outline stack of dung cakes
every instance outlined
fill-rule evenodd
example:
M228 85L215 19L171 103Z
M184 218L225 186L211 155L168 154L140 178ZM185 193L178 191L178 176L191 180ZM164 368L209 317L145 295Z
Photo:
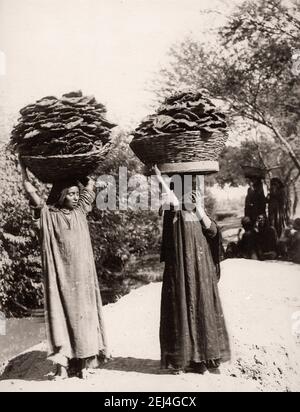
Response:
M167 98L155 113L147 117L136 129L130 145L132 150L142 162L148 166L158 164L163 172L196 172L205 174L219 171L218 157L224 148L228 135L227 125L225 115L221 113L203 91L185 91L178 92Z
M107 153L111 144L111 131L116 125L108 121L106 117L106 109L104 105L97 102L93 96L83 96L81 90L65 94L59 99L53 96L47 96L19 110L21 115L11 134L11 144L18 153L27 167L42 181L48 183L65 178L81 176L93 172Z

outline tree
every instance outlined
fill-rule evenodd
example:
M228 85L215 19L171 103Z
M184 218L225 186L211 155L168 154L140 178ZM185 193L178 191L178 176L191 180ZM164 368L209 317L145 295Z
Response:
M261 1L257 2L245 2L232 17L229 22L220 32L222 43L229 55L226 61L227 71L224 84L224 91L231 93L231 103L235 112L269 129L275 139L289 154L297 169L300 170L300 165L298 147L292 140L298 132L300 116L290 110L292 96L299 95L300 85L299 73L294 73L292 69L294 51L300 48L300 5L296 2L292 8L284 6L283 2L276 0Z
M222 187L226 184L228 184L235 187L246 183L242 170L241 166L245 161L243 154L240 147L227 146L224 150L220 159L220 169L219 173L208 180L209 184L218 183Z
M235 13L230 17L226 26L220 29L217 40L217 46L212 44L206 45L188 38L170 50L171 64L160 73L158 94L159 98L182 86L190 86L207 89L212 97L219 100L228 114L228 118L232 129L241 126L241 120L246 121L247 127L258 125L261 132L270 136L279 147L287 153L292 161L294 168L291 179L298 179L300 170L299 149L299 127L300 121L298 100L300 96L300 75L293 70L293 55L296 49L300 49L300 8L299 3L295 3L293 7L284 5L282 1L274 0L248 1L237 8Z

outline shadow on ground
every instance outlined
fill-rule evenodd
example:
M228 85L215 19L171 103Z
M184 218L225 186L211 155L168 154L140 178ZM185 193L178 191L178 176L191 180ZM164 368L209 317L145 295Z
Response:
M161 369L160 368L160 360L145 359L141 359L129 357L125 358L121 357L115 357L101 367L102 369L118 371L135 372L140 373L160 375L161 374L168 374L171 372Z
M39 351L33 351L31 352L25 353L18 356L9 361L5 367L3 372L0 378L0 380L14 380L12 379L43 381L49 379L49 374L55 372L56 367L53 363L47 359L47 352Z
M42 381L49 380L50 376L55 372L56 368L52 361L47 359L47 352L41 351L34 351L22 354L11 360L4 366L4 370L0 377L0 380L15 380L38 381ZM128 372L132 372L159 375L172 373L169 371L160 369L160 360L144 359L140 359L129 357L115 357L100 367L100 369Z

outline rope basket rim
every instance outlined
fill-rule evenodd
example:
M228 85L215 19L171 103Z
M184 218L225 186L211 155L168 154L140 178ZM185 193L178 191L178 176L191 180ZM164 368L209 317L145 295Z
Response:
M240 166L244 169L252 170L267 171L268 169L264 167L257 166L247 165L242 165Z
M105 154L106 150L108 150L110 146L111 145L106 144L105 146L98 150L93 150L85 153L71 154L58 155L42 156L43 155L38 156L34 155L34 156L20 154L21 159L34 159L39 160L46 159L44 160L53 159L70 159L74 158L87 157L93 155L100 155Z
M172 132L168 133L153 134L149 134L142 136L132 135L134 136L130 144L134 143L136 141L142 141L142 140L151 138L151 139L155 138L166 137L174 137L178 138L186 136L197 136L201 137L201 135L205 135L205 131L204 131L200 129L196 131ZM216 129L215 131L210 132L206 132L207 133L207 137L204 138L208 140L217 134L220 135L224 135L228 136L228 132L229 131L225 130Z
M264 168L256 166L245 165L241 165L241 168L245 177L258 177L265 178L266 175L268 171L266 168Z

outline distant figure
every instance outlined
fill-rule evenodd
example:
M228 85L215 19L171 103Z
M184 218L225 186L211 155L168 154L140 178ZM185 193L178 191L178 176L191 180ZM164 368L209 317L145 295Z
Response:
M249 217L251 221L254 225L259 215L266 215L266 199L263 188L262 179L259 177L252 177L250 180L249 186L247 194L245 201L245 206L244 215Z
M295 263L300 263L300 218L296 218L293 224L293 228L295 232L292 234L289 251L289 256L291 261Z
M227 246L225 256L225 258L237 258L254 259L258 259L257 246L257 234L254 229L251 219L247 216L243 217L241 223L243 227L239 229L238 236L238 242L230 242Z
M254 230L254 228L250 218L246 215L241 222L244 232L241 237L241 230L239 233L239 240L237 246L238 257L248 259L258 259L257 246L257 234Z
M267 199L268 203L268 217L270 226L272 226L276 229L277 235L280 238L284 229L288 225L289 217L289 205L288 198L285 187L281 180L278 178L272 178L270 184L270 192Z
M238 252L237 243L235 242L229 242L226 249L225 254L225 259L230 259L237 258L238 256Z
M289 226L284 229L282 233L280 239L279 237L277 245L278 253L278 258L282 259L283 260L289 260L289 252L291 245L292 238L293 232L293 225L289 224Z
M277 258L277 234L275 228L269 225L269 223L265 215L259 215L257 219L256 226L257 235L256 239L258 256L259 260L272 260Z

